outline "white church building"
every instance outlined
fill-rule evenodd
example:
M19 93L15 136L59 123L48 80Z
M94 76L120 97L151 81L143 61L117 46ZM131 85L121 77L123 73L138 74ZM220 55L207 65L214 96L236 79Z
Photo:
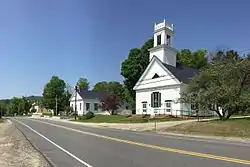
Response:
M157 24L155 22L154 29L154 48L149 49L150 53L150 62L146 69L134 87L134 89L136 92L136 114L149 114L153 115L158 114L185 115L189 115L190 112L192 112L191 105L189 104L180 103L181 93L185 91L187 85L195 75L196 75L200 72L196 69L185 66L177 62L177 51L174 47L173 44L174 28L173 24L167 24L165 20L161 23Z

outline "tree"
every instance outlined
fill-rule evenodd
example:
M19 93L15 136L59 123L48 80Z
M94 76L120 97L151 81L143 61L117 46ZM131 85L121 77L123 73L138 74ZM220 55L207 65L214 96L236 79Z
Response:
M143 46L139 49L140 48L134 48L129 51L128 58L122 62L121 69L121 74L124 78L124 83L127 89L130 96L131 96L134 102L135 98L135 92L133 89L133 88L145 70L149 63L149 53L148 49L152 48L153 46L153 39L149 39L149 40L145 42Z
M203 69L199 75L193 79L192 83L188 86L188 90L183 96L182 100L185 102L198 104L201 108L215 111L221 119L228 119L232 115L241 111L246 111L250 106L250 62L247 58L243 59L237 56L237 53L233 51L227 52L218 52L212 61L212 64L209 68Z
M23 105L24 113L27 115L32 105L32 100L28 100L26 97L22 97L22 101Z
M101 106L102 110L107 111L112 115L116 114L115 111L119 108L120 104L120 99L117 95L113 94L109 94L111 95L106 96L101 99Z
M206 56L208 53L208 51L206 50L199 49L193 52L192 52L188 49L182 49L184 50L180 50L177 54L177 60L182 64L191 67L195 68L200 69L207 66L208 65L208 61L206 57Z
M43 101L45 108L50 109L54 109L52 110L56 111L56 98L57 98L58 110L59 111L63 110L65 106L65 97L66 85L64 81L57 76L52 76L51 80L45 85L43 92ZM57 114L56 112L54 113Z
M7 105L6 104L1 102L0 105L0 118L3 118L1 117L7 113Z
M80 89L84 89L88 90L89 88L89 84L90 84L88 80L85 78L79 78L78 82L77 80L77 85L79 88Z
M93 90L96 91L105 92L113 94L115 94L121 98L123 98L123 85L120 83L116 81L109 81L111 82L101 81L103 82L99 82L95 84Z

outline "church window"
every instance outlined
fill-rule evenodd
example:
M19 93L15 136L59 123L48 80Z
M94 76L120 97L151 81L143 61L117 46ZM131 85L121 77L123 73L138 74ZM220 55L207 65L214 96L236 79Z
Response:
M157 35L157 45L161 45L161 35Z
M156 108L160 107L161 105L161 93L159 92L153 92L151 95L151 107Z

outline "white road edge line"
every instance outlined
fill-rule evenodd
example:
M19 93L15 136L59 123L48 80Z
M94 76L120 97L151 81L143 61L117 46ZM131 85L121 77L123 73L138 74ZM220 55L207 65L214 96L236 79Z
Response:
M78 161L87 167L92 167L91 165L84 161L79 158L65 149L60 146L49 139L43 135L36 131L34 129L27 125L22 122L15 119L14 120L16 121L29 129L33 132L40 136L41 137L46 140L50 143L57 147L58 148L62 151L64 152Z

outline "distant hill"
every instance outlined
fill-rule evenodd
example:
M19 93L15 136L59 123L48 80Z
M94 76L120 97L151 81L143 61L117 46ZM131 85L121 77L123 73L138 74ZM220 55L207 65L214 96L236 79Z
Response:
M37 101L43 100L41 99L44 97L40 96L30 96L26 97L28 100ZM2 102L9 103L11 99L0 99L0 104Z

